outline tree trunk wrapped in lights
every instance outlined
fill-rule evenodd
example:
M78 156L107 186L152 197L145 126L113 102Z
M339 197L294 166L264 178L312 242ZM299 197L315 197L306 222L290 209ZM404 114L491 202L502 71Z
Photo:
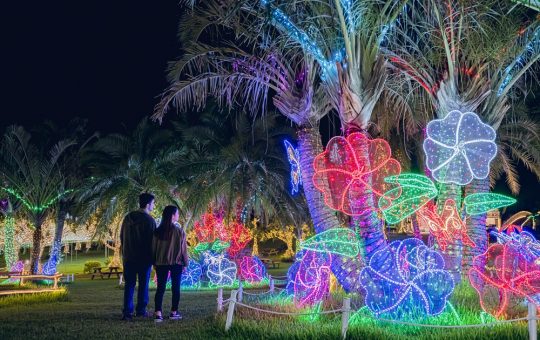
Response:
M466 272L472 266L473 260L476 256L483 254L487 251L488 241L488 237L486 229L486 223L487 213L481 214L471 215L467 217L466 223L468 236L476 243L476 247L472 247L465 245L463 251L463 267ZM466 196L477 193L488 193L490 190L490 185L489 178L484 179L476 179L466 186L465 187L465 194Z
M6 267L9 269L17 262L18 256L18 252L15 248L14 238L15 232L15 219L9 214L5 217L4 236L4 254L6 263Z
M461 281L462 262L462 252L463 246L461 240L457 239L450 239L446 249L442 252L445 263L445 269L451 272L455 282L457 283ZM458 210L460 209L462 200L462 192L460 186L453 184L441 184L439 188L439 195L437 199L437 205L438 213L441 214L443 208L446 200L450 199L454 201Z
M43 268L43 273L47 275L52 275L56 273L57 267L60 261L61 257L60 251L61 249L62 237L64 229L65 220L67 215L67 212L61 201L59 205L60 208L58 212L53 242L50 250L49 259Z
M39 267L41 251L42 231L42 222L39 221L34 224L34 228L32 241L31 264L31 272L34 274L38 274L39 270Z

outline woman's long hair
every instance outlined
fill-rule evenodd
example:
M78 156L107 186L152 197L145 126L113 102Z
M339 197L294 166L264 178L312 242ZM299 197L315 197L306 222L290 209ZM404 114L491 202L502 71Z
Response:
M162 218L160 224L155 232L156 236L161 240L167 240L171 238L172 232L175 227L172 221L172 217L179 209L175 206L170 205L165 207L162 214Z

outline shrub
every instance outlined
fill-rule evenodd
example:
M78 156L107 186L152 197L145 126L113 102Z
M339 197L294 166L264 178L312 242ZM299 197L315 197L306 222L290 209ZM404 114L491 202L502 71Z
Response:
M83 273L92 273L94 268L101 267L101 262L97 261L86 261L84 265L84 269Z

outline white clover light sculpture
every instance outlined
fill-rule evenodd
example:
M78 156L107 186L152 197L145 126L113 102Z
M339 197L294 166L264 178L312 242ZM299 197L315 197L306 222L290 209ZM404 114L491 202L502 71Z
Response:
M422 145L427 158L427 167L431 171L433 178L442 183L454 183L460 185L466 185L474 179L485 179L489 174L490 162L494 159L497 153L497 147L495 141L496 134L493 128L481 121L477 114L470 112L463 113L457 110L453 110L444 118L431 121L427 126L427 137Z

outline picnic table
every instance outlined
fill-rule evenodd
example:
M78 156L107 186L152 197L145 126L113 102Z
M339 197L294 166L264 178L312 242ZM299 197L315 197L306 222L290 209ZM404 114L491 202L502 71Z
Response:
M281 262L266 258L262 258L260 259L267 268L270 268L271 265L273 269L281 267L280 266L280 263Z
M117 278L120 278L120 274L122 274L122 271L120 271L120 267L113 266L111 267L97 267L93 268L93 272L91 278L93 280L95 276L100 276L102 280L103 278L104 280L104 275L107 275L107 278L110 278L113 273L116 274ZM104 271L102 270L107 270L108 268L108 271Z

